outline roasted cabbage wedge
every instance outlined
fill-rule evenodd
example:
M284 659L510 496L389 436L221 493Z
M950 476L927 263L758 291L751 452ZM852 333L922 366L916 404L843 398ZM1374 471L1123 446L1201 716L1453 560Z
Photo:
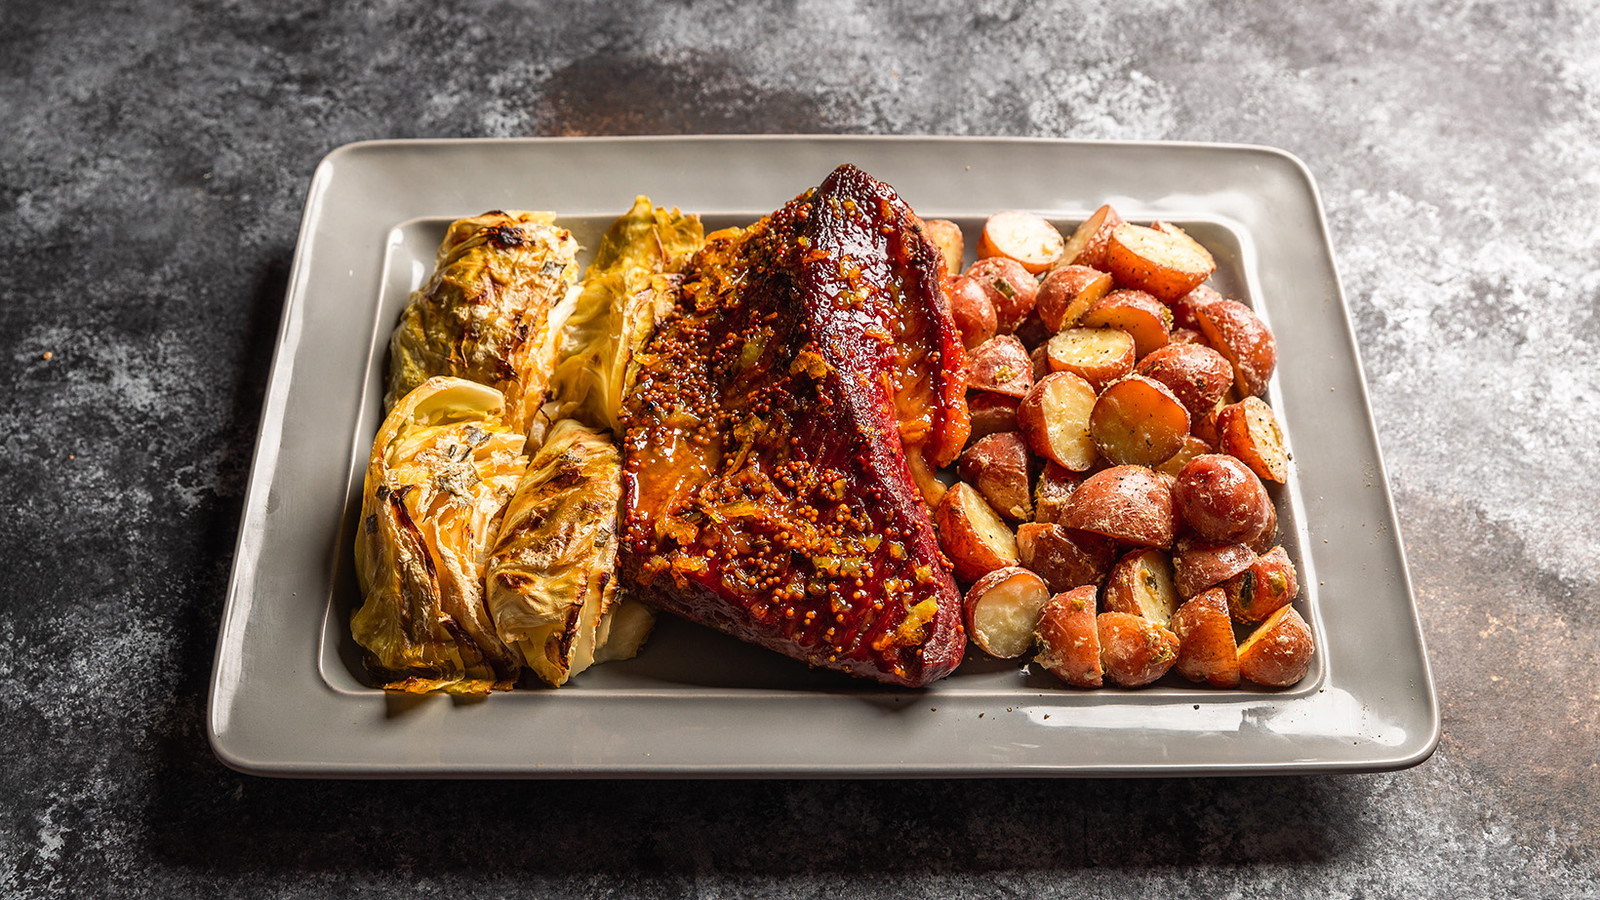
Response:
M632 208L614 223L601 241L570 311L566 311L544 417L547 422L572 417L589 426L617 431L623 398L629 385L634 352L650 337L657 319L671 309L676 291L659 276L676 274L704 243L704 230L698 217L654 206L648 197L638 196Z
M578 244L569 231L555 225L552 212L494 211L452 223L437 253L435 274L423 288L414 292L390 341L388 408L433 375L461 377L496 388L507 398L506 422L511 429L525 434L546 397L559 343L560 321L552 321L551 312L576 284Z
M373 677L384 689L408 692L483 693L511 688L521 669L520 653L497 636L484 603L483 586L489 550L506 507L525 471L524 436L506 424L504 397L494 388L457 378L435 376L404 395L389 412L374 442L365 476L361 517L356 542L356 570L364 602L352 618L352 631Z
M653 622L648 611L631 603L619 606L614 572L621 487L619 451L606 433L564 418L552 426L542 447L533 457L508 508L490 559L487 580L488 604L500 639L519 648L529 668L549 685L559 686L597 661L633 656Z

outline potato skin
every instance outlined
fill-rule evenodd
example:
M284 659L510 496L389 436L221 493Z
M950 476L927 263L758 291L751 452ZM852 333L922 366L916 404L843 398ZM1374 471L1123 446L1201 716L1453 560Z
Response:
M1235 387L1241 396L1259 395L1264 393L1275 367L1277 355L1275 339L1267 327L1248 306L1233 300L1221 299L1204 306L1197 313L1199 328L1209 344L1223 354L1233 366Z
M1149 293L1137 290L1120 289L1108 293L1093 305L1080 319L1079 324L1084 327L1111 327L1126 331L1134 338L1136 356L1140 358L1170 342L1171 314L1165 305Z
M1109 274L1086 266L1068 265L1053 270L1042 280L1036 295L1036 310L1046 328L1053 334L1074 325L1090 307L1113 288L1113 279Z
M1200 344L1170 343L1141 358L1135 368L1136 373L1160 382L1167 386L1183 404L1191 416L1200 416L1214 409L1226 393L1233 380L1233 369L1227 359L1215 350Z
M1243 572L1255 562L1257 553L1244 543L1212 543L1192 537L1178 538L1173 556L1175 587L1181 597L1191 598Z
M1106 677L1124 687L1139 687L1155 681L1171 669L1177 659L1179 640L1169 629L1136 615L1119 612L1101 612L1096 620L1100 640L1102 666Z
M1173 667L1181 676L1193 682L1204 682L1216 687L1238 687L1241 677L1236 642L1226 600L1221 590L1213 588L1193 597L1181 605L1173 616L1170 627L1179 640L1178 656Z
M1035 522L1051 524L1057 524L1067 508L1072 494L1082 481L1082 476L1050 461L1046 461L1036 483L1034 496Z
M1135 546L1168 548L1172 545L1175 529L1173 491L1157 474L1142 466L1114 466L1091 475L1076 489L1061 522L1068 527L1093 532Z
M1237 403L1225 406L1217 412L1217 427L1221 450L1241 460L1260 478L1282 483L1287 481L1287 460L1281 429L1271 408L1260 397L1250 396Z
M1033 516L1032 487L1032 457L1022 436L1014 430L987 435L970 443L959 459L957 470L961 479L975 487L998 513L1014 522L1030 520Z
M1105 261L1112 232L1125 221L1111 205L1104 205L1092 213L1068 238L1058 262L1062 265L1081 265L1105 271Z
M1096 617L1096 588L1088 585L1053 596L1042 608L1036 635L1038 650L1035 661L1069 685L1078 687L1097 688L1103 685L1103 671L1099 633Z
M1314 652L1314 639L1309 626L1292 606L1284 606L1270 616L1239 646L1237 656L1242 677L1259 685L1271 687L1289 687L1303 679L1308 671Z
M1017 565L1018 560L1014 535L973 486L958 482L946 491L935 510L933 518L941 548L952 561L957 578L966 582L972 582L997 569Z
M1259 622L1290 603L1298 596L1298 578L1292 562L1283 547L1279 546L1256 558L1251 565L1226 581L1224 588L1233 620L1243 623Z
M1157 222L1152 229L1125 223L1114 229L1107 246L1106 267L1119 283L1143 290L1163 301L1175 300L1187 294L1212 274L1216 265L1210 253L1180 229L1167 223Z
M1196 287L1189 293L1170 302L1169 306L1174 316L1174 327L1186 329L1197 332L1200 330L1198 312L1201 308L1211 303L1224 298L1220 293L1207 285L1203 284Z
M1038 282L1020 263L1004 257L992 257L978 260L965 271L965 276L975 281L987 292L996 312L999 334L1010 334L1018 328L1035 306Z
M950 280L948 294L952 317L963 338L963 343L968 350L972 350L996 336L998 330L996 313L987 291L974 280L962 275L957 275Z
M1190 427L1189 414L1179 399L1162 383L1140 375L1130 375L1106 387L1100 394L1091 412L1090 422L1091 438L1099 454L1113 464L1155 466L1169 459L1182 449Z
M1015 397L984 391L970 390L967 399L971 429L968 441L975 441L989 434L1018 430L1017 411L1020 400Z
M1179 473L1173 493L1176 506L1187 525L1201 538L1216 543L1233 543L1247 540L1260 534L1271 516L1272 503L1259 479L1239 460L1223 454L1205 454L1192 459Z
M1018 339L1009 334L1000 334L975 348L968 354L968 384L971 389L988 391L1018 398L1024 397L1033 386L1032 364L1028 351Z
M1110 541L1099 535L1074 530L1058 525L1042 523L1025 523L1017 528L1018 557L1022 566L1038 574L1053 592L1062 592L1085 585L1100 585L1112 563L1114 551Z

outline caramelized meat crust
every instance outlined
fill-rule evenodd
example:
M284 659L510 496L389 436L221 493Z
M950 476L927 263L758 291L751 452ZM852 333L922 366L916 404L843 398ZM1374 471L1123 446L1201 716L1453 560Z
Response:
M939 491L931 472L954 459L967 436L964 353L942 289L942 259L908 206L887 186L847 164L818 186L751 227L715 233L685 271L676 306L640 356L638 380L624 407L624 503L621 577L646 602L816 665L896 684L921 685L948 674L959 663L965 646L958 591L937 542L923 497Z

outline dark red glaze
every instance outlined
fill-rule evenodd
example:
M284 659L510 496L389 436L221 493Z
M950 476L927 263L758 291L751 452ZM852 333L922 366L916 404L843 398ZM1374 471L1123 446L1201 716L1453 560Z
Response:
M686 269L677 305L639 358L642 370L624 409L624 502L621 571L626 586L650 604L821 667L891 683L920 686L956 668L965 648L960 596L936 539L919 485L958 455L967 435L964 350L944 297L942 256L922 234L919 218L885 185L847 164L817 187L751 227L716 233Z

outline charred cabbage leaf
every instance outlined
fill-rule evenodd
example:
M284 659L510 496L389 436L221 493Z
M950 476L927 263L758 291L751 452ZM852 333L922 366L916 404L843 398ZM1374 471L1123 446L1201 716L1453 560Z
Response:
M698 217L654 206L647 196L637 196L634 206L611 226L602 240L560 334L557 363L544 416L549 421L572 417L590 426L618 431L620 407L630 383L629 373L635 350L650 337L656 320L672 307L676 287L662 282L659 276L677 273L704 243L704 230Z
M500 639L519 648L529 668L548 684L559 686L595 662L632 656L648 632L652 620L648 611L631 603L619 606L614 571L617 544L616 535L621 489L619 451L606 434L565 418L553 424L544 444L532 459L506 512L490 561L487 580L488 602Z
M494 211L452 223L437 253L435 274L421 290L414 292L391 339L388 408L431 376L456 376L496 388L507 398L506 422L514 431L525 432L546 397L558 346L556 338L560 323L551 321L551 310L577 281L577 243L568 230L555 226L552 213Z
M505 425L503 396L493 388L458 378L434 377L404 395L388 414L373 444L364 482L361 522L356 541L356 569L364 602L352 618L352 631L371 674L385 689L410 692L480 693L511 688L521 666L520 654L497 636L484 606L483 586L489 546L526 465L523 435Z

